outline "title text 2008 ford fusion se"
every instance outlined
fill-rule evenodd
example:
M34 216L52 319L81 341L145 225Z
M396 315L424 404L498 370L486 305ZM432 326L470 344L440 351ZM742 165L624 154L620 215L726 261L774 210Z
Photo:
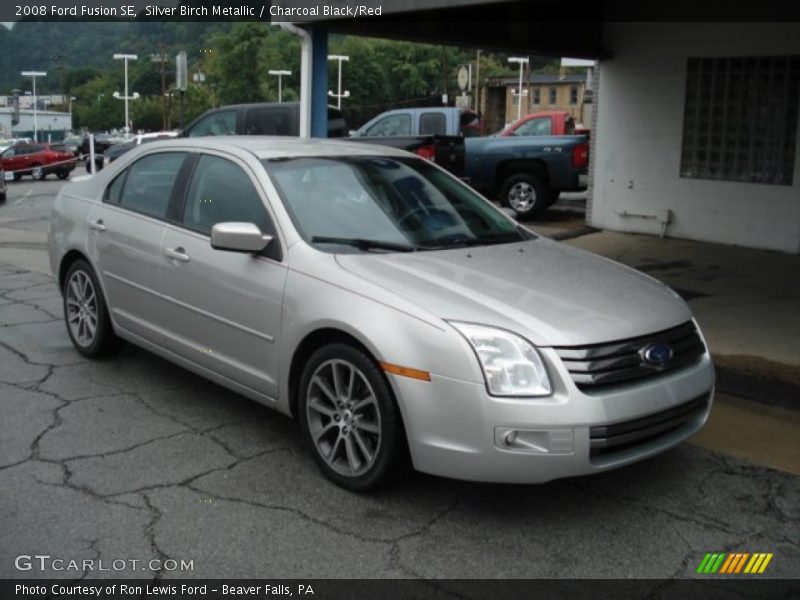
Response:
M51 221L50 260L62 294L67 331L77 351L88 357L106 356L125 340L297 419L316 462L327 477L350 490L364 491L383 483L409 462L421 472L474 481L531 483L604 471L657 454L685 440L703 426L711 407L715 374L704 339L685 302L665 285L625 266L535 235L456 178L426 160L401 151L346 142L253 137L215 137L158 141L132 150L99 174L66 185L56 199Z

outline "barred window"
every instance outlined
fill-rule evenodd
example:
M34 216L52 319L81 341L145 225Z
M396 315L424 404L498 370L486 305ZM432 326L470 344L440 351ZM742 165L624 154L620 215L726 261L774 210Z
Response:
M800 92L800 56L691 58L687 62L687 75L680 176L686 178L695 178L783 185L792 185L794 168Z

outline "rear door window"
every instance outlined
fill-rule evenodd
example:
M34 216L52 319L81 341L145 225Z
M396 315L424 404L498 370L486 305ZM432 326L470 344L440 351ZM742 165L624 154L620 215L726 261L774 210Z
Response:
M552 125L550 117L533 118L522 124L514 131L514 135L519 136L532 136L551 135L552 131Z
M195 125L191 127L187 133L188 137L192 137L222 135L232 135L236 133L236 110L220 110L201 118Z
M422 135L446 135L446 119L444 114L440 112L425 112L420 115L419 134Z
M145 156L131 165L128 169L120 193L115 187L120 177L114 180L108 191L108 201L118 198L119 206L150 216L162 219L166 218L167 210L178 175L187 156L186 152L165 152Z
M382 136L406 136L411 135L411 116L407 113L389 115L379 120L375 123L366 131L366 135L371 137Z
M266 108L251 109L247 112L245 120L244 133L250 135L291 136L295 134L293 130L291 119L291 111L287 108L270 107Z

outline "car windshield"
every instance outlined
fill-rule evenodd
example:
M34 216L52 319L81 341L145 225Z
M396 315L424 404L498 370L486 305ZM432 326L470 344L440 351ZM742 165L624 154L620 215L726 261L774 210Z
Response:
M413 250L437 250L455 247L517 242L536 237L489 204L486 200L422 158L371 157L324 157L265 160L265 165L297 228L306 241L323 250L372 251L393 252Z

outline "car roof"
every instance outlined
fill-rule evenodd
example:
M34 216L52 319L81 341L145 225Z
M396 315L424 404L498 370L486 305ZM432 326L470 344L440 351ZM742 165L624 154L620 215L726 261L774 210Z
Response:
M167 143L173 148L177 146L188 149L237 149L250 152L260 159L292 158L299 157L330 156L408 156L407 152L389 147L355 142L313 138L306 139L288 137L244 135L240 136L207 136L192 138L173 138L159 143Z

